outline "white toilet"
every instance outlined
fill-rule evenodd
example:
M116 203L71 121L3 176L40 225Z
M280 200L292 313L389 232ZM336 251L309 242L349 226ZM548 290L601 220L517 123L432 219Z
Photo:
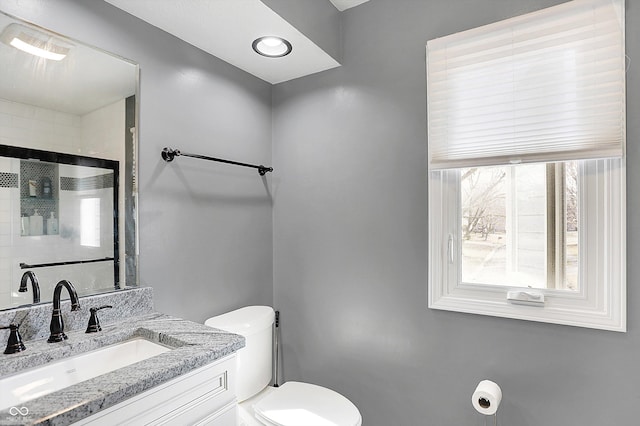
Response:
M356 406L345 397L334 391L320 386L298 382L287 382L276 388L268 386L272 378L273 356L273 325L275 317L274 310L268 306L249 306L206 320L205 325L241 335L246 338L246 346L237 352L237 367L236 384L238 404L238 425L246 426L361 426L362 418Z

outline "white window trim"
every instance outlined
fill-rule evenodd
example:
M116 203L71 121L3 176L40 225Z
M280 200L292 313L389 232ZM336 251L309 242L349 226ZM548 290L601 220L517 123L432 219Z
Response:
M626 328L626 170L624 158L584 161L579 170L580 212L579 291L541 290L545 295L544 307L517 305L507 302L506 293L511 289L503 286L473 285L461 282L461 220L459 170L436 170L429 173L429 265L428 308L567 325L624 332Z

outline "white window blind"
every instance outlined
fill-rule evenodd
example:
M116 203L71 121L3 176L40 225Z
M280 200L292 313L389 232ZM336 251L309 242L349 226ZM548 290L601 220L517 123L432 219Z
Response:
M625 148L625 85L624 0L575 0L554 7L430 41L427 46L428 127L430 170L527 162L623 157Z

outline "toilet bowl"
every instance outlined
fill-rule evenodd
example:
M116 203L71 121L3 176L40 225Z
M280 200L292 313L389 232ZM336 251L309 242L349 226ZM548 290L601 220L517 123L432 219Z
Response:
M237 352L236 361L236 384L238 403L238 426L361 426L362 418L356 406L344 396L332 390L312 384L292 381L276 387L269 386L272 377L273 357L273 326L275 314L272 308L267 306L249 306L206 320L205 325L245 336L245 347Z

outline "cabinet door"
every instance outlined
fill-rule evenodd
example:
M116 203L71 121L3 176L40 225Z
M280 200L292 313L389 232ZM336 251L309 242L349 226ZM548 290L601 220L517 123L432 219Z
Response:
M195 426L236 426L237 404L234 402L226 407L197 423Z
M158 425L192 425L209 418L215 419L219 414L228 419L232 414L234 419L236 402L235 393L235 354L216 362L192 371L142 393L80 421L75 425L112 426L116 424L121 426ZM211 423L217 425L233 426L235 423ZM233 410L228 409L233 406Z

